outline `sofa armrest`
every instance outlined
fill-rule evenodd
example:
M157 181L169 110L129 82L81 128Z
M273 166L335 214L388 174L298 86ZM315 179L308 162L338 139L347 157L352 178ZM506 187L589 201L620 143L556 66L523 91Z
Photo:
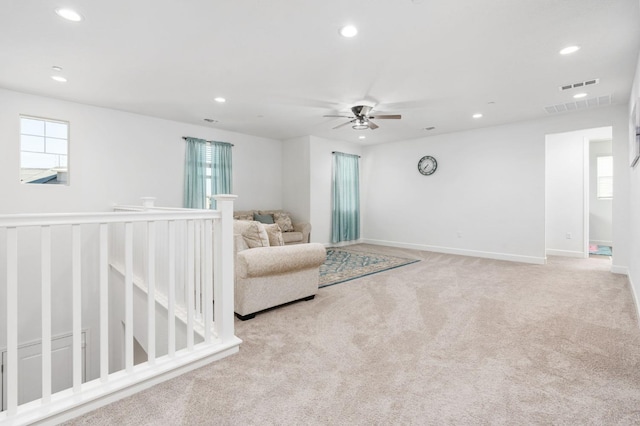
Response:
M293 225L294 231L300 232L303 234L302 243L306 243L310 242L311 223L296 223L294 224Z
M310 268L316 268L323 264L326 258L326 251L323 245L319 243L306 244L287 246L262 247L245 250L238 253L236 259L236 273L238 278L260 277L270 275L282 274Z

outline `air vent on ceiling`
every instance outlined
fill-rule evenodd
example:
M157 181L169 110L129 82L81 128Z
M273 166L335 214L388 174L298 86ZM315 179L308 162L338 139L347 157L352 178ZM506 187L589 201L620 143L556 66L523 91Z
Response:
M574 83L561 86L559 88L560 91L569 90L575 88L579 88L587 86L595 85L599 83L599 79L593 79L591 80L590 80Z
M570 111L583 110L583 109L611 105L612 103L612 95L607 95L603 96L586 99L583 99L571 102L544 107L547 113L552 114Z

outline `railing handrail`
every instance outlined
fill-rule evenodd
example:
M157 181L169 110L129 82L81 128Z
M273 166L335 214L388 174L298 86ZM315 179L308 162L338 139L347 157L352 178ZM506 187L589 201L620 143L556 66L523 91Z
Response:
M221 218L221 213L217 210L192 210L188 209L155 211L155 207L154 210L150 210L129 212L111 212L63 213L23 214L0 215L0 228L13 228L39 226L48 226L71 225L94 224L133 222L165 221L178 220L188 220L217 219Z
M234 286L233 203L236 195L216 195L219 210L205 210L156 207L148 203L142 207L117 206L126 211L96 212L19 214L0 215L0 228L6 241L6 320L7 362L4 367L7 378L7 407L0 415L0 424L29 424L35 421L53 422L69 419L91 407L103 406L112 398L118 398L237 352L241 340L234 335ZM42 299L33 303L41 303L42 337L42 398L21 404L18 397L20 318L19 288L24 277L36 286L39 274ZM72 294L68 301L73 341L70 346L72 365L70 375L74 386L58 392L52 392L53 366L50 343L52 332L52 285L62 280L67 282ZM99 375L88 382L82 383L81 327L84 307L100 307L95 312L96 327L99 331ZM110 373L110 289L114 285L118 285L119 296L116 320L124 325L122 360L116 362L122 369ZM69 225L70 242L67 237L61 241L71 249L64 261L68 267L60 279L53 279L52 260L56 247L52 240L53 228ZM30 275L20 272L29 265L20 261L19 248L38 244L39 237L41 270ZM146 326L137 331L146 341L147 362L134 367L134 324L144 324L146 315ZM176 347L176 320L182 308L186 310L186 347ZM158 296L167 298L167 327L161 334L156 320ZM147 299L134 297L135 271L142 269ZM110 272L116 262L124 262L123 276L113 283ZM84 296L87 275L99 291L90 298ZM84 261L85 241L98 249L89 263ZM167 340L166 354L156 354L158 335ZM98 232L83 233L83 225L95 225ZM162 280L157 277L159 262L166 262L167 271L162 267ZM27 228L40 228L40 233L21 232ZM203 342L194 342L194 332L202 336ZM167 287L166 294L157 293L165 283ZM86 265L92 268L89 275L82 269ZM23 236L27 243L19 244Z

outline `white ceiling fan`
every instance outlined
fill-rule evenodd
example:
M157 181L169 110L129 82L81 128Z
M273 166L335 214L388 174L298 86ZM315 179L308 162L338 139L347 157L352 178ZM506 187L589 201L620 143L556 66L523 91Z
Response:
M367 115L372 111L373 107L364 105L356 105L350 109L354 115L353 116L337 115L324 115L324 117L341 118L349 118L350 120L333 128L336 129L351 124L353 129L358 130L364 130L369 129L374 130L380 127L371 120L382 119L401 119L401 115L397 114L391 115Z

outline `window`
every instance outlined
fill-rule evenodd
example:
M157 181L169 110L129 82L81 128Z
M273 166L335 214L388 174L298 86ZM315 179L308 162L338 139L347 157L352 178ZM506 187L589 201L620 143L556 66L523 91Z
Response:
M58 121L25 116L20 116L21 167L20 178L22 183L37 184L68 184L68 144L69 122Z
M597 159L597 199L612 199L613 193L613 156L599 156Z
M212 142L206 146L206 193L207 195L206 208L216 208L215 200L211 196L219 194L230 194L232 190L231 186L232 178L232 144L221 142Z

